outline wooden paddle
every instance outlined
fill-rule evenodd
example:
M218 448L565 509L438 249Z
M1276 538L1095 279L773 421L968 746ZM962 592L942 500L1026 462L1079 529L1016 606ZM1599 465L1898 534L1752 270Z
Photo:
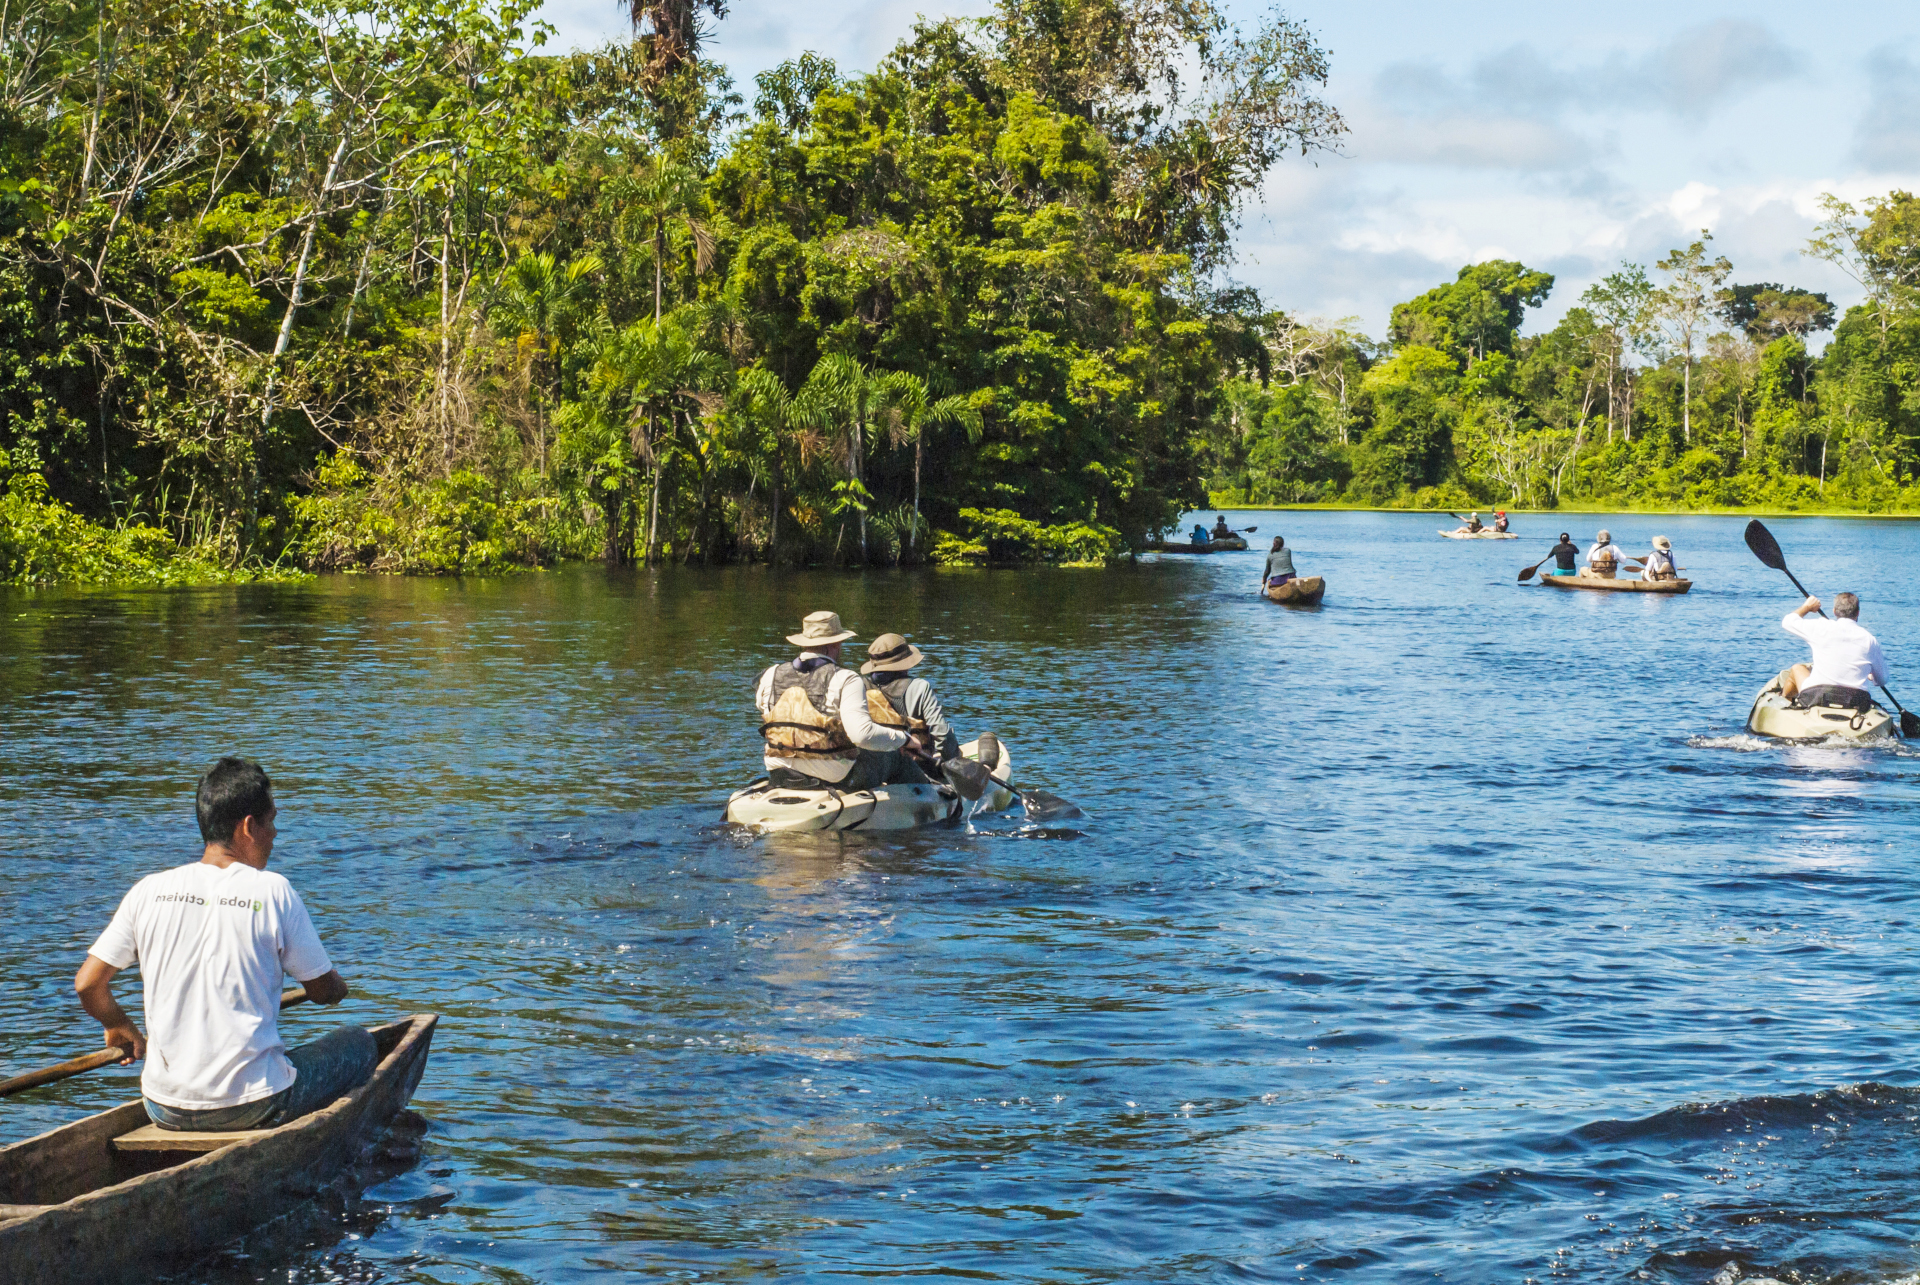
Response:
M75 1076L100 1067L120 1062L132 1056L132 1050L119 1046L111 1046L96 1052L0 1081L0 1098ZM308 997L303 986L282 992L280 1008L284 1009L306 1001Z
M1783 572L1804 597L1813 597L1787 567L1783 552L1774 536L1758 519L1750 521L1745 530L1745 542L1758 559L1771 568ZM1905 709L1884 684L1878 684L1881 690L1900 713L1900 727L1902 738L1911 739L1920 738L1920 717ZM1824 609L1818 612L1825 619Z
M1526 582L1532 578L1539 566L1543 565L1546 561L1555 555L1550 551L1548 555L1535 564L1520 571L1517 577L1517 581Z

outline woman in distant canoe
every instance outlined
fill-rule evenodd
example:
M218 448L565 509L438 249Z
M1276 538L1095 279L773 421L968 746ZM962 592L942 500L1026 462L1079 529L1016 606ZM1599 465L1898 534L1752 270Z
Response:
M1262 581L1262 590L1283 585L1297 577L1290 550L1285 548L1283 537L1275 536L1266 560Z

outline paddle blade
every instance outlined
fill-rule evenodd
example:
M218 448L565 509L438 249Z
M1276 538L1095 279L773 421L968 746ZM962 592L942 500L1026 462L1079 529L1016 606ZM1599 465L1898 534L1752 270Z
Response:
M1920 716L1911 711L1902 709L1900 715L1900 726L1902 737L1909 740L1920 739Z
M1022 791L1022 799L1028 819L1041 824L1059 820L1080 818L1085 815L1078 806L1046 791L1028 788Z
M942 771L949 785L966 801L973 802L981 798L991 783L991 775L983 764L967 759L952 759L942 765Z
M1773 569L1785 571L1786 567L1784 556L1774 536L1758 519L1749 521L1744 533L1745 542L1749 548L1762 563Z
M1256 525L1244 529L1242 533L1250 534L1258 531L1258 526Z
M1535 573L1539 564L1525 568L1520 571L1517 576L1517 580L1521 582L1525 582L1531 579Z

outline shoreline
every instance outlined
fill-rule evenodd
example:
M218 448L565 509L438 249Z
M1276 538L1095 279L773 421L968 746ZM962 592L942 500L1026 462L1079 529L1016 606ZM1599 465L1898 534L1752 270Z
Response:
M1748 507L1711 508L1661 508L1564 506L1552 509L1509 508L1502 511L1511 515L1542 516L1596 514L1616 514L1636 516L1730 516L1780 519L1809 517L1908 520L1920 519L1920 512L1877 512L1857 510L1799 509L1791 510ZM1453 517L1454 510L1320 503L1303 504L1214 506L1190 511L1195 514L1229 512L1335 512L1398 513ZM1479 512L1488 513L1495 511L1483 507Z

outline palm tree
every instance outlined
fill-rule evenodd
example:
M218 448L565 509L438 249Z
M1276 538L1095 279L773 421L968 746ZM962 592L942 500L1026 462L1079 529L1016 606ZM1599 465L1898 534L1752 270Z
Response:
M834 488L840 496L835 509L842 514L852 509L857 515L860 562L865 564L868 552L867 531L868 496L863 475L865 434L885 400L885 376L876 376L847 354L831 354L819 359L803 386L800 396L827 422L844 433L842 460L848 479Z
M687 166L660 156L650 161L637 181L630 185L626 194L630 215L642 222L653 245L655 298L654 319L657 325L663 315L663 281L668 225L677 221L683 224L695 246L695 274L704 274L712 264L715 240L707 227L694 216L705 194L697 174Z
M557 359L587 292L586 278L605 266L598 257L588 252L560 268L551 253L523 253L508 269L490 313L496 328L517 334L516 349L524 363L524 372L536 433L540 474L547 475L547 422L543 394L558 391L541 385L558 383ZM552 367L545 381L540 378L542 364Z
M706 412L711 402L710 392L723 382L728 370L722 358L699 347L686 327L674 315L657 322L645 319L629 326L618 349L620 380L631 402L631 448L650 469L650 483L644 563L651 567L659 544L660 495L665 464L676 448L671 432L679 417Z
M960 426L965 428L971 438L977 440L982 426L981 415L971 399L958 395L951 395L929 403L928 387L924 380L908 372L894 372L881 377L883 387L878 428L884 426L891 443L896 446L910 440L914 445L912 524L908 542L909 552L917 552L917 536L921 523L921 480L926 430L931 427Z

